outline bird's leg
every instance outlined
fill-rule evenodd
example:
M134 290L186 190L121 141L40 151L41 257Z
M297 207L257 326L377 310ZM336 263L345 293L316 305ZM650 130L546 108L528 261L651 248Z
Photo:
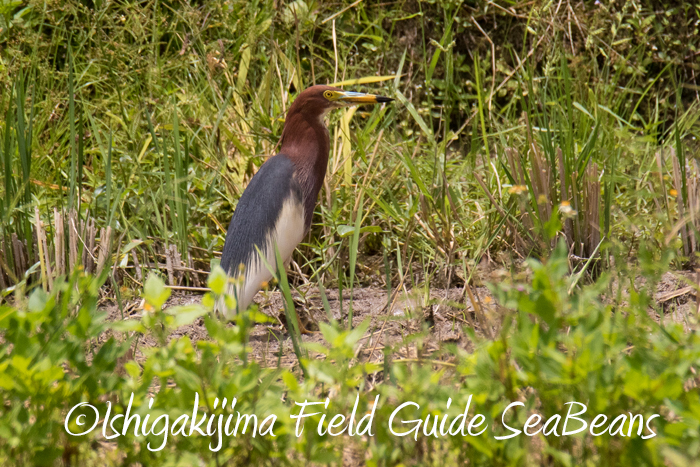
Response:
M318 324L310 313L299 303L297 299L293 299L294 303L294 318L296 321L301 334L311 334L320 332L319 329ZM279 313L278 319L291 333L291 324L287 322L285 312L283 311ZM296 311L300 309L300 312Z
M298 326L298 330L299 328L301 334L311 334L320 332L318 331L312 331L307 329L302 322L295 310L295 317L297 321Z
M311 334L319 332L319 328L318 324L310 313L305 305L306 301L303 297L302 300L294 299L295 313L301 334ZM297 310L301 310L300 314ZM313 329L309 329L310 326Z

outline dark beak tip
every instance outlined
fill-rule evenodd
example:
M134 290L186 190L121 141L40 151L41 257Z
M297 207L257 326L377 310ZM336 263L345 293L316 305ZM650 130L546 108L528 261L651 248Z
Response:
M386 103L394 101L396 99L385 97L379 96L378 95L376 99L378 103Z

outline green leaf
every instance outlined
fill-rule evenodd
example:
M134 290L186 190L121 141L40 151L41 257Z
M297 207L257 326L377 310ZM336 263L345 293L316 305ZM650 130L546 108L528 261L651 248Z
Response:
M48 294L41 288L36 288L30 297L28 305L29 310L33 312L40 312L44 310L46 306L47 302L49 298Z
M338 235L342 238L344 238L351 235L354 231L354 226L346 225L339 225L337 229L337 231Z
M174 316L173 326L176 327L186 326L192 324L195 320L209 312L209 310L200 304L192 304L194 305L177 306L167 309L166 313Z
M129 252L136 247L144 243L144 241L139 239L135 239L130 242L121 250L121 254L125 255L125 254Z
M215 299L212 293L206 293L202 298L201 304L208 309L211 310L214 308L216 300Z
M584 106L577 102L573 102L573 106L577 109L582 112L586 115L593 120L595 120L595 118Z
M277 321L271 317L261 312L256 309L251 309L248 313L248 315L253 322L262 324L267 323L277 323Z
M325 340L329 343L334 343L339 334L337 328L326 323L320 323L319 326L322 334Z
M294 376L293 374L288 371L285 371L282 375L282 379L287 387L288 387L290 391L295 392L299 390L299 384L297 380Z
M403 104L409 112L413 118L419 126L428 139L430 143L434 142L434 136L432 131L424 120L419 114L411 102L398 90L396 90L395 93L397 100Z
M551 239L555 238L558 233L561 229L562 225L556 213L552 213L550 219L544 224L544 228L547 238L551 240Z
M212 270L209 276L208 281L208 286L212 291L215 295L220 295L224 294L226 284L228 280L228 277L225 271L219 266L215 266Z
M157 310L160 310L171 294L171 290L166 288L162 279L157 274L151 274L148 278L145 285L143 297L147 302Z
M338 225L337 232L340 237L343 238L349 237L351 235L355 232L355 226L345 225ZM358 231L361 233L379 233L383 232L382 228L378 226L365 226Z
M197 374L181 366L177 365L174 367L175 375L175 380L179 386L183 386L191 390L196 390L201 387L201 381Z
M137 378L140 377L141 373L141 369L139 365L134 361L130 361L126 363L125 362L124 367L125 371L133 378Z
M108 324L109 328L115 331L122 332L130 332L135 331L145 333L146 331L140 320L132 319L128 319L130 320L114 321Z

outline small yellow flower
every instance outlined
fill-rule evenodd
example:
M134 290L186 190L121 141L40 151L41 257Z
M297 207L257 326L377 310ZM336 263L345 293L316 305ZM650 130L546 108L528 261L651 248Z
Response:
M267 289L269 285L269 282L267 281L263 281L261 284L261 288L263 289Z
M571 206L570 202L565 200L560 203L559 208L559 212L566 218L570 218L574 217L577 213Z
M677 190L673 189L672 188L669 192L670 195L674 197L676 197L678 194Z
M523 185L515 185L511 187L508 190L510 194L521 194L525 192L527 192L527 186Z
M149 312L154 311L154 308L150 303L146 302L143 307L144 311Z

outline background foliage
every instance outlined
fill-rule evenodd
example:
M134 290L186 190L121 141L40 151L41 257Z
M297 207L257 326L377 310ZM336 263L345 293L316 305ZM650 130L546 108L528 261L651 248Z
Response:
M654 284L668 267L683 269L697 264L700 195L698 179L700 8L690 2L563 2L421 1L375 2L4 0L0 4L0 218L0 278L5 304L0 307L2 411L0 455L22 464L96 463L106 452L114 464L192 464L195 457L205 464L339 462L346 439L294 438L285 424L278 439L237 439L216 456L207 450L208 440L174 439L161 454L152 454L129 438L119 438L117 450L97 439L68 438L61 424L67 408L83 400L122 407L133 390L138 401L158 387L157 407L175 412L190 407L193 392L236 393L243 405L288 413L290 401L333 394L340 411L351 406L356 392L418 402L424 414L443 410L446 396L463 398L471 392L481 408L497 418L508 400L522 399L528 409L554 413L570 400L588 401L591 413L663 413L659 437L650 440L599 438L481 439L413 442L378 432L375 439L354 440L369 451L371 465L425 464L468 459L476 465L687 465L698 456L697 316L687 317L685 325L657 323L648 312L665 313L652 299ZM167 272L170 285L202 285L223 244L225 227L248 180L275 148L294 93L314 83L334 83L363 78L351 87L397 98L393 105L331 115L332 155L311 234L296 254L292 284L310 282L337 288L379 282L408 287L463 285L485 260L529 274L504 282L495 292L499 304L494 335L473 334L474 352L448 347L438 359L454 366L421 362L375 367L352 359L359 336L341 327L327 331L327 360L309 360L307 375L263 367L245 358L247 327L229 328L208 316L211 342L191 343L187 337L166 340L167 330L208 309L155 311L135 329L105 323L98 309L100 292L122 304L142 292L149 270ZM163 342L142 366L129 360L129 341L141 333L155 333ZM58 267L62 251L96 276ZM365 374L379 374L385 382L368 390ZM386 421L391 404L385 402L376 416ZM154 284L149 301L163 291Z

